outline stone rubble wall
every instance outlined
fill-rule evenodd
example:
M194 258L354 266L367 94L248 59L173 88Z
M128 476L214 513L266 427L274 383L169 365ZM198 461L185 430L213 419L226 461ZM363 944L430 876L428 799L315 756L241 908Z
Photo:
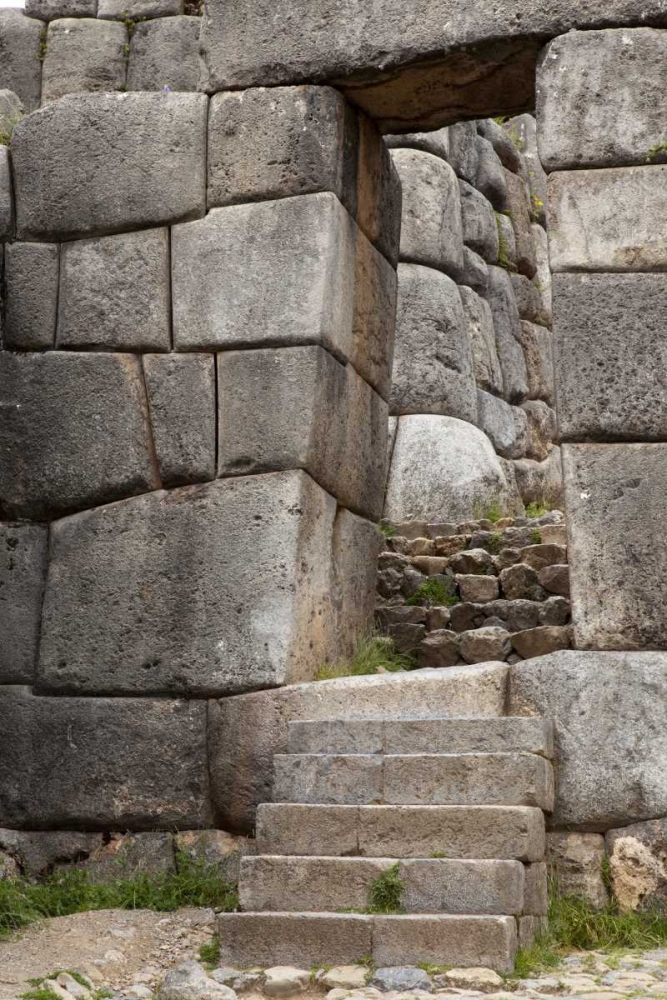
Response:
M397 324L390 403L391 461L384 512L389 521L471 519L494 498L511 514L523 502L546 500L556 507L562 498L560 451L557 444L551 326L551 285L545 224L546 178L537 153L535 119L523 114L501 125L492 119L464 122L437 131L384 137L404 188L398 282Z

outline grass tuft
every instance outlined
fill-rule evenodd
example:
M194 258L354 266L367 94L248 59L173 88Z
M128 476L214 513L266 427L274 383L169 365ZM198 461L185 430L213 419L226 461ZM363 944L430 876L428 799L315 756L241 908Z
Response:
M341 660L322 666L312 678L316 681L328 680L346 676L360 676L377 674L384 671L391 672L397 672L415 669L416 663L415 658L407 654L397 652L393 640L386 636L373 636L362 641L351 658Z
M372 882L369 891L369 903L368 912L376 914L396 914L401 912L401 898L406 887L399 873L401 863L397 862L387 869Z
M219 963L221 948L220 940L216 937L209 943L201 945L199 949L199 959L203 966L208 969L216 968Z
M541 500L541 501L528 503L525 508L525 516L530 519L541 517L555 508L545 500Z
M428 579L418 587L414 594L409 597L406 603L410 606L422 606L420 605L452 607L461 601L454 591L454 584L434 577Z
M397 528L390 522L384 519L377 524L378 529L385 538L390 539L398 535Z

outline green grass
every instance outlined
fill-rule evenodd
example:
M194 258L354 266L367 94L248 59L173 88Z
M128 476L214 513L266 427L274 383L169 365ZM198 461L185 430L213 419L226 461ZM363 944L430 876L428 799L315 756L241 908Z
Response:
M51 875L39 883L33 883L24 878L0 880L0 937L7 936L16 930L42 918L61 916L79 912L104 909L147 909L159 911L171 911L184 906L213 907L226 911L236 910L238 906L237 888L221 879L219 867L178 854L178 871L152 875L144 874L128 878L120 877L110 884L98 884L90 882L87 871L76 869ZM28 1000L50 1000L46 998L33 997Z
M346 676L356 676L373 675L382 671L395 672L415 669L417 663L411 655L397 652L393 640L386 636L373 636L362 641L351 658L337 661L331 664L325 665L318 670L313 679L317 681L328 680Z
M543 500L542 501L529 503L525 508L525 516L530 519L540 517L549 512L554 508L547 501Z
M397 533L396 527L390 522L386 520L381 520L377 526L379 530L384 537L388 539L396 537Z
M660 157L661 159L667 155L667 142L663 141L651 147L648 152L646 158L647 163L655 162Z
M499 498L494 497L485 505L478 503L474 505L474 518L477 520L488 520L495 524L495 523L507 515Z
M399 874L400 863L396 862L371 883L369 891L369 903L368 912L376 914L395 914L400 912L402 895L406 887Z
M221 947L220 942L218 938L214 938L211 942L201 945L199 949L199 959L204 966L211 969L216 967L219 963Z
M531 532L530 537L530 544L535 545L541 544L541 533L538 528L534 528Z
M417 588L414 594L408 598L407 603L410 606L419 606L423 605L451 607L459 603L459 597L455 594L453 582L449 584L439 579L433 578L429 578Z

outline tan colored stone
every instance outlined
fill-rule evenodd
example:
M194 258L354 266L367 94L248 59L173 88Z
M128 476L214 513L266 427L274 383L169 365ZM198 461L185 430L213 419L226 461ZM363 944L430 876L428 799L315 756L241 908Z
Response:
M584 899L595 908L602 908L608 903L609 897L603 881L601 867L605 854L604 839L600 834L568 832L550 832L547 836L549 864L558 881L559 891L563 894L573 894Z

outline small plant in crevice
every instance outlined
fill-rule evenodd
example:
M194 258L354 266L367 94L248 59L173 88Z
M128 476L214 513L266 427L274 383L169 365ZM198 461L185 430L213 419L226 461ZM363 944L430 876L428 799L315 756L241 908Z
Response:
M385 538L390 539L397 536L397 528L392 523L385 519L382 519L377 526L379 531Z
M498 252L497 265L509 271L516 272L516 265L508 258L509 247L504 237L501 220L501 214L509 215L505 213L495 212L498 234Z
M553 508L545 499L540 501L532 502L525 506L525 516L530 519L538 518L551 511Z
M540 530L538 528L534 528L531 532L530 537L530 545L537 545L541 544L542 538Z
M661 163L667 161L667 141L663 141L656 144L649 149L646 158L646 163Z
M329 680L347 676L357 676L372 675L384 672L397 672L415 669L417 665L416 660L408 654L398 652L392 639L387 636L376 635L364 639L350 658L342 659L330 664L325 664L315 673L313 680L318 681Z
M401 899L406 887L400 876L400 861L388 868L372 882L369 891L369 903L368 912L376 914L396 914L401 912Z
M440 975L450 970L453 967L449 965L439 965L426 962L419 962L416 967L427 973L430 976Z
M474 506L473 512L475 520L486 520L490 521L494 524L507 515L499 497L495 496L485 504L477 502Z
M0 145L10 146L14 129L24 116L21 112L17 111L14 114L0 117L0 121L2 121L2 127L0 127Z
M37 57L40 62L43 62L45 57L47 53L47 28L45 27L41 29L40 34L39 48L38 57Z
M461 602L455 591L453 579L450 583L450 578L432 577L424 581L408 599L406 603L410 606L438 606L451 607Z
M220 940L216 937L211 942L201 945L199 949L199 958L203 966L211 969L216 967L219 963L221 948Z
M486 547L489 552L496 555L501 551L502 545L502 537L500 532L494 532L492 536L486 544Z

